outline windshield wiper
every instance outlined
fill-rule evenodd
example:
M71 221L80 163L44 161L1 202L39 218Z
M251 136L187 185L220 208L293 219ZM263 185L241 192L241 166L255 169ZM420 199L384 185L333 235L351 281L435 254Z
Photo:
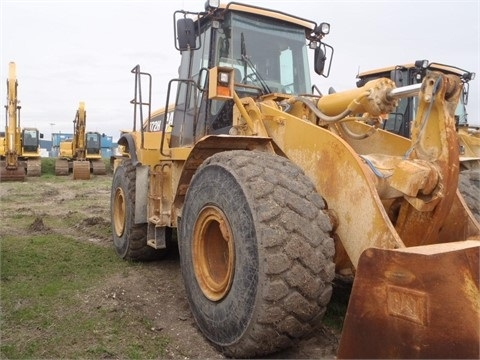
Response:
M247 73L247 65L251 70L260 84L263 90L263 95L271 93L271 91L268 86L264 79L262 78L260 74L256 69L254 65L249 58L246 51L246 46L243 31L241 34L241 55L242 59L244 62L244 74L248 74ZM245 75L244 78L248 77Z

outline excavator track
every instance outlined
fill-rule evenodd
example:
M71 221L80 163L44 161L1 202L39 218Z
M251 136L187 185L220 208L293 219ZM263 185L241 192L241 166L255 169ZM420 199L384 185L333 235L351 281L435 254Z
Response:
M26 161L27 177L36 177L41 175L41 159L37 158L39 159L29 159Z
M95 175L106 175L106 168L105 164L102 159L98 159L94 160L91 160L92 172Z
M69 172L69 165L68 160L64 159L56 159L55 164L55 175L58 176L68 176Z
M73 161L73 179L76 180L76 179L83 180L89 180L90 178L90 162L88 161L83 161L77 160L79 161Z

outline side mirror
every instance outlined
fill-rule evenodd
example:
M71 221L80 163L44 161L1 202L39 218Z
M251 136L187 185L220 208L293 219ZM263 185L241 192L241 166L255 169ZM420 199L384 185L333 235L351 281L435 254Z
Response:
M464 83L463 90L463 101L464 105L466 105L468 104L469 90L469 83Z
M317 74L324 77L328 77L330 72L333 55L333 48L325 43L320 43L314 50L314 69Z
M195 27L193 19L189 18L179 18L176 25L177 39L177 49L181 51L190 50L196 48L196 40Z
M315 72L319 75L323 75L325 66L326 58L325 52L323 50L320 46L314 49L314 68Z

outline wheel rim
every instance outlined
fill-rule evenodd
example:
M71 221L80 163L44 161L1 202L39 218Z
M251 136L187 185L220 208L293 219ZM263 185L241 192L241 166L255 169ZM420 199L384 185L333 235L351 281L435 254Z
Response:
M231 286L234 270L234 244L232 232L228 221L223 213L219 208L212 206L208 206L202 209L195 224L192 251L193 267L197 281L204 295L209 299L213 301L218 301L225 297Z
M114 202L113 207L113 211L114 229L115 233L119 238L123 235L125 227L125 221L126 209L125 198L124 193L122 188L117 188L115 192Z

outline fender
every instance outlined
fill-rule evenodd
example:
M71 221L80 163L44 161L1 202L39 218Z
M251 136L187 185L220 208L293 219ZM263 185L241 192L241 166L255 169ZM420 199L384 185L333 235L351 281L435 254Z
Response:
M121 136L117 142L120 145L125 146L130 156L133 165L136 166L139 164L138 158L136 152L135 141L133 137L130 133L126 133Z
M134 137L129 132L120 137L117 143L125 147L129 154L132 162L136 169L135 200L135 224L147 223L147 208L149 180L149 166L143 164L138 160Z

